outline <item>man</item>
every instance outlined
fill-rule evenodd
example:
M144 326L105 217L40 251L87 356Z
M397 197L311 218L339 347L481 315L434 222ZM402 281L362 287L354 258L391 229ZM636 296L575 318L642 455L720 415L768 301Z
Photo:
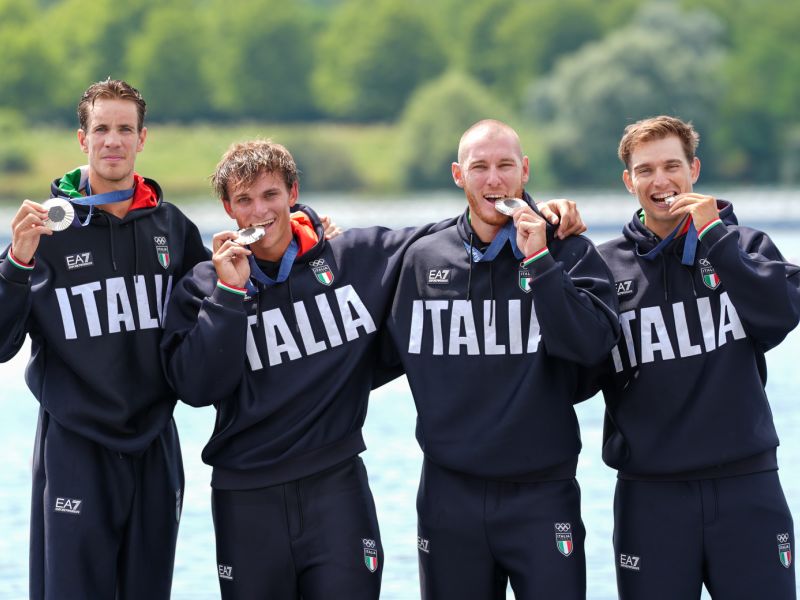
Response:
M178 285L168 315L162 349L168 374L185 402L196 406L215 405L218 414L214 431L202 459L213 467L212 497L220 586L223 598L275 598L279 599L378 598L384 558L373 500L360 454L365 448L361 432L370 390L399 373L378 362L378 333L390 305L404 248L432 228L393 230L379 227L351 230L328 242L314 211L299 203L298 170L288 149L270 141L258 140L233 145L221 160L211 179L226 211L241 230L265 229L264 237L235 240L239 234L229 231L215 235L213 260L199 265ZM556 210L567 211L569 206L556 204Z
M620 237L599 246L616 280L623 336L602 385L606 402L603 459L619 471L614 504L615 523L614 538L618 587L621 599L699 599L703 583L715 599L744 598L795 598L792 519L778 479L776 456L778 441L764 387L766 376L765 352L779 343L797 325L800 308L800 277L797 266L786 263L769 237L762 232L738 225L730 203L692 191L701 170L695 152L700 138L690 124L666 115L628 125L619 146L625 186L641 205Z
M31 523L30 598L169 598L184 484L180 448L172 416L175 397L162 373L158 350L164 308L173 283L189 268L207 256L196 228L177 208L163 201L159 185L133 171L135 160L146 140L145 100L127 83L110 79L90 86L80 99L78 141L89 162L52 182L51 196L66 199L53 209L26 199L12 219L12 242L0 259L0 360L10 360L30 334L31 356L26 375L28 385L41 406L34 454Z
M405 256L388 326L409 381L418 412L417 438L425 456L417 503L420 575L423 598L483 599L504 597L509 579L517 599L585 598L584 528L580 517L580 492L574 476L581 444L574 405L579 367L600 362L617 340L616 299L607 269L589 240L581 237L558 238L549 224L530 208L516 209L512 219L496 211L495 201L511 196L531 201L524 188L530 176L529 158L523 155L517 133L505 123L488 119L472 126L462 135L452 173L456 185L464 190L469 206L454 224L413 243Z

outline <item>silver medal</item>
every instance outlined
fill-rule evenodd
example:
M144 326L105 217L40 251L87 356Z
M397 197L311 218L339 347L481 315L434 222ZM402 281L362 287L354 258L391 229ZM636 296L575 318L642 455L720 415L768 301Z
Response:
M43 224L56 232L61 231L67 228L72 224L75 214L74 209L69 201L58 198L53 198L44 202L42 205L48 212L48 216Z
M677 197L675 196L672 196L665 198L664 201L667 206L670 206L676 201Z
M527 206L527 203L523 199L508 197L510 198L502 198L495 201L495 207L497 211L510 217L516 209Z
M251 244L259 240L265 236L265 228L260 226L255 226L253 227L248 227L241 229L237 232L237 236L233 241L238 244L244 246Z

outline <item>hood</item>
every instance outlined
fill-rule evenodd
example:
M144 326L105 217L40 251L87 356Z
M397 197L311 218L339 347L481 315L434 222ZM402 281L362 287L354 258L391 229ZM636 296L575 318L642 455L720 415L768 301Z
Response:
M306 262L314 259L322 252L326 242L324 230L319 217L314 210L303 204L296 203L291 210L291 218L290 223L293 234L299 245L299 251L295 262Z
M645 254L654 248L661 240L661 239L648 229L642 221L641 215L642 209L638 209L634 214L630 222L625 225L623 229L623 233L624 237L635 245L639 254ZM718 199L717 204L720 219L727 225L737 225L738 221L733 211L732 203L726 200ZM682 246L685 236L682 235L671 242L669 247L674 248ZM550 234L548 230L548 242Z
M111 218L123 223L139 219L149 214L158 208L163 201L163 194L158 182L134 173L134 191L133 202L129 211L121 220L107 213L92 212L92 225L108 226ZM88 166L84 165L73 170L54 180L51 184L50 197L66 199L81 197L85 196L88 180ZM72 204L78 218L83 220L90 214L90 207L82 205ZM106 214L109 218L97 218L102 214Z

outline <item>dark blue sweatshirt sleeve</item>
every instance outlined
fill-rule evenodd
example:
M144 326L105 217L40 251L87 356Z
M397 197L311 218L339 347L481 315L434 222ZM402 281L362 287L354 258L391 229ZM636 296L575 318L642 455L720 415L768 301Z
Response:
M536 313L541 329L542 340L548 354L584 365L594 365L605 359L618 339L619 331L617 299L610 271L591 242L580 236L574 236L562 241L551 241L551 254L531 265L533 280L531 285Z
M787 262L769 237L761 231L743 227L729 227L721 223L708 231L701 242L708 246L708 259L713 266L738 313L746 332L766 351L778 345L800 321L800 267Z
M179 282L170 300L161 347L162 357L168 379L183 401L193 406L205 406L218 403L222 399L232 394L243 379L246 360L247 328L248 324L242 297L217 287L215 270L209 261L199 265Z
M375 389L383 385L404 374L405 370L403 366L392 336L389 331L388 327L384 325L381 329L379 340L378 354L374 368L372 389Z
M393 230L389 229L378 229L381 236L380 245L387 258L383 271L381 284L390 288L393 295L396 287L405 252L412 243L424 236L451 227L455 222L457 218L450 218L437 223L425 225L417 228L411 227ZM381 334L379 340L379 353L376 358L373 373L372 390L377 388L404 374L404 370L391 338L385 328L385 322L389 315L389 304L382 320Z
M30 279L32 271L19 268L8 259L9 246L0 258L0 314L0 362L4 362L14 357L24 343L31 304L31 292Z

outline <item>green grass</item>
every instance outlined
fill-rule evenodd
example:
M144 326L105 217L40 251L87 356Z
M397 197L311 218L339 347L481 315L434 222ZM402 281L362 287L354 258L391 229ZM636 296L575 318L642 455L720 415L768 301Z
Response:
M298 124L241 123L229 125L209 124L180 125L155 123L149 126L145 148L137 159L137 172L159 181L168 199L212 197L208 178L222 155L231 143L259 137L270 138L287 146L298 161L302 170L300 181L303 191L330 191L357 190L377 195L404 192L403 167L399 161L401 137L398 124L343 124L321 122ZM87 161L77 142L76 128L53 127L18 128L0 135L0 153L18 152L29 159L30 170L20 173L0 173L0 203L17 204L26 198L42 201L48 197L50 181ZM521 129L520 134L531 161L535 186L539 188L553 184L546 165L544 150L535 131ZM458 139L454 135L453 150L454 156Z
M374 192L398 190L400 180L395 161L396 127L392 125L348 125L328 123L317 123L296 125L256 123L230 125L204 124L189 125L153 124L149 126L145 148L137 160L137 171L158 181L170 197L211 195L208 179L221 156L232 142L267 136L293 150L300 144L316 146L337 154L337 159L349 162L358 175L358 188ZM28 156L31 168L25 173L0 173L0 200L14 204L25 198L41 200L47 197L50 183L54 178L87 161L77 142L76 129L51 127L25 129L6 135L0 142L6 149L11 148Z

